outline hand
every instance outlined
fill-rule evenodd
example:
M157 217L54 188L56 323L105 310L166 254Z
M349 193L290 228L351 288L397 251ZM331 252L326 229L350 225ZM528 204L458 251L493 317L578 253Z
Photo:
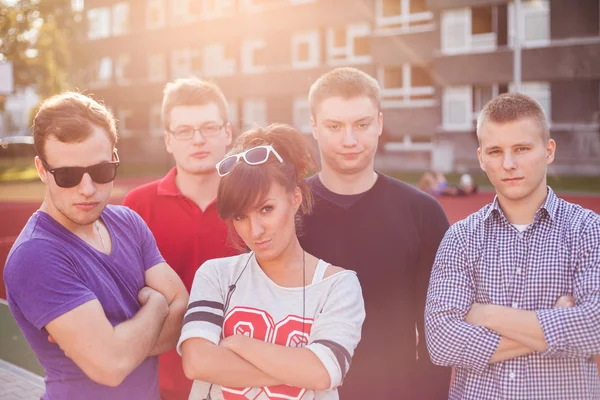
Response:
M485 317L490 308L495 305L487 304L473 303L470 308L465 317L465 322L475 325L480 326L484 326Z
M160 293L153 289L147 286L145 286L139 291L138 296L138 300L141 306L143 306L148 303L148 302L152 296L160 296L164 298L161 293Z
M566 296L561 296L557 301L553 307L554 308L566 308L573 307L576 305L574 297L569 295L564 295Z
M61 350L62 350L66 357L71 358L68 353L64 351L64 350L57 342L53 337L53 336L49 334L47 339L50 343L58 345Z
M242 335L232 335L222 339L219 343L219 347L223 347L233 351L234 347L245 337Z

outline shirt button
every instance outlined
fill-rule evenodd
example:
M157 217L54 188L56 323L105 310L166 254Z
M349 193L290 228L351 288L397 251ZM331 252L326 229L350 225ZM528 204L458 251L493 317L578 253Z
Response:
M512 304L512 308L518 308L518 303L517 302L513 302Z
M522 268L518 267L516 269L516 274L520 274L521 273L521 269Z
M509 375L509 377L511 380L516 378L516 374L513 372L512 371Z

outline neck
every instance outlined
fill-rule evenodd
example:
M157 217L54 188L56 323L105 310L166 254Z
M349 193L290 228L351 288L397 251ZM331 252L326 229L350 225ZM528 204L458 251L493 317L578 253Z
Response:
M176 184L180 192L185 196L193 201L204 211L208 205L216 199L220 178L216 171L214 173L196 174L189 174L177 166Z
M294 236L294 240L280 255L273 259L269 260L262 260L257 257L257 261L265 273L269 276L273 276L291 269L298 268L303 268L303 257L305 257L304 252L296 236Z
M68 230L74 234L88 241L84 238L94 236L94 224L97 220L92 223L84 225L79 224L75 223L66 217L59 211L54 206L51 201L46 198L40 207L40 210L46 213L56 221Z
M327 189L334 193L344 195L350 195L359 194L367 191L374 185L377 180L377 175L372 166L352 174L346 174L340 173L330 168L323 164L323 167L319 174L320 181Z
M521 225L527 225L532 223L536 213L544 202L547 196L547 189L546 180L544 179L543 183L529 196L525 198L517 200L510 200L498 194L498 202L505 216L510 223Z

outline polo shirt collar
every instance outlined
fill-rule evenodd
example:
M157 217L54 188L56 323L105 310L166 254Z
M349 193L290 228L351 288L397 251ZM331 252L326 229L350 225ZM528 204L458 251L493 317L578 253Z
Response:
M158 186L157 192L159 196L172 196L176 197L181 195L180 191L176 184L176 179L177 171L176 167L173 167L164 178L161 179Z

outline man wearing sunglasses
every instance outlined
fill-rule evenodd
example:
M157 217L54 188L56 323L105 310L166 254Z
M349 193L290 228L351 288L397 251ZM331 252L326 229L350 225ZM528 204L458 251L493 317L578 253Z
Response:
M216 85L196 78L177 80L166 85L162 105L162 118L164 125L164 138L167 151L173 155L176 165L164 178L136 188L127 195L123 204L133 209L144 219L155 236L160 251L190 291L196 271L206 260L238 254L235 247L229 244L227 224L219 218L216 205L217 190L220 180L215 166L224 156L232 138L232 128L228 120L228 106L224 95ZM159 365L159 377L161 396L164 400L187 400L193 383L185 377L180 355L174 350L161 355Z
M39 210L31 217L10 251L4 272L9 308L45 371L47 399L84 398L88 400L159 399L157 355L173 348L178 338L188 298L184 285L173 270L165 263L148 228L141 218L126 207L107 205L119 163L115 145L117 138L114 118L104 106L84 95L68 92L45 100L35 118L33 128L34 145L38 156L35 160L37 171L45 186L45 199Z
M374 170L374 158L383 126L380 89L377 80L355 68L337 68L320 77L310 89L309 99L313 120L313 136L317 140L321 159L321 172L308 179L316 199L313 213L305 217L301 242L305 249L328 262L357 271L363 290L366 312L362 338L353 360L352 366L340 390L340 398L347 400L378 399L419 399L436 400L447 399L451 369L433 366L423 340L425 302L429 278L437 248L448 227L448 222L442 208L433 198L413 187ZM415 325L421 335L416 346Z

